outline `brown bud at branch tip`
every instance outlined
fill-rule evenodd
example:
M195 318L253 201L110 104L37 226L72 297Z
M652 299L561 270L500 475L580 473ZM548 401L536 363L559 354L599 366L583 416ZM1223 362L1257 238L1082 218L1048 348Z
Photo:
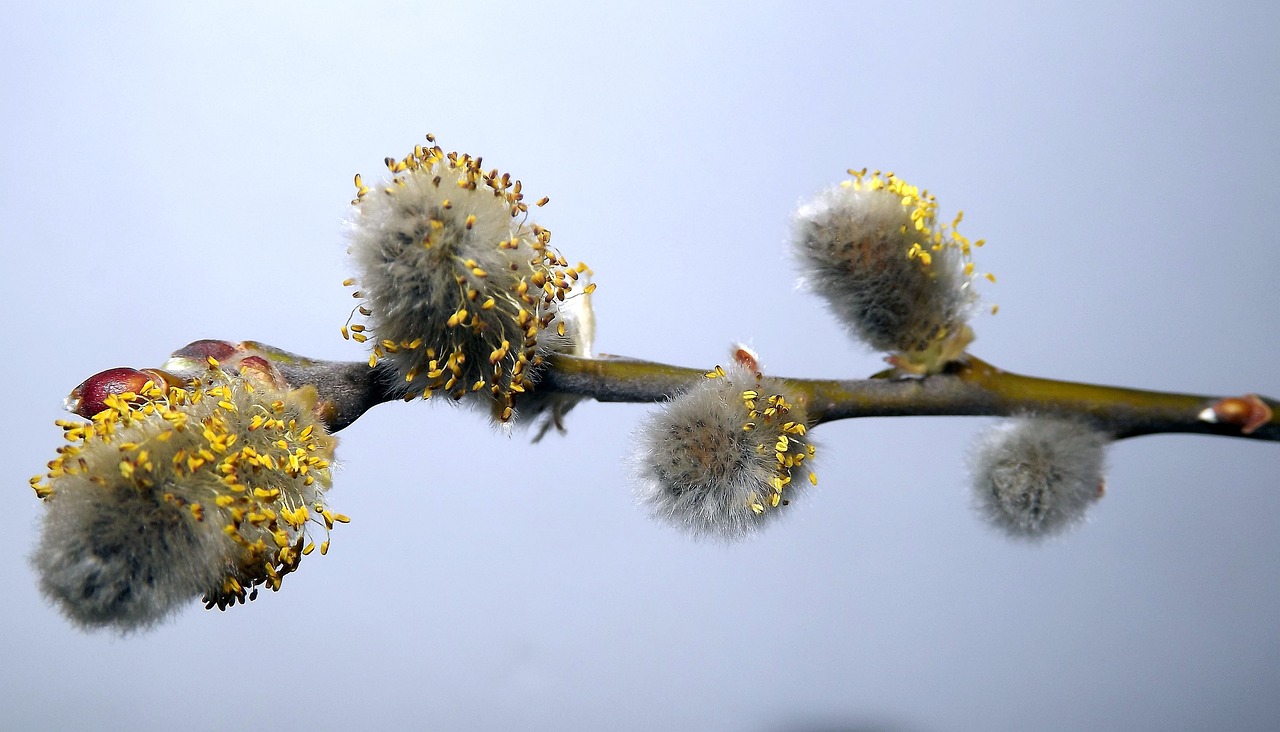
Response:
M1201 421L1217 424L1235 425L1239 427L1242 434L1248 435L1269 422L1273 415L1272 409L1255 394L1247 394L1242 397L1232 397L1221 399L1201 412L1198 416Z

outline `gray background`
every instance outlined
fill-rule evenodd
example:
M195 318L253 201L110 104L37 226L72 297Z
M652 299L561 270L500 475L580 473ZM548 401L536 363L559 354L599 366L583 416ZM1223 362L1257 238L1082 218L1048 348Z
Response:
M154 632L125 639L77 632L38 596L27 561L41 509L25 483L54 454L61 397L87 374L115 365L151 366L194 337L257 339L322 358L362 358L337 332L350 310L343 229L355 171L376 178L384 155L401 156L428 132L521 178L562 252L595 268L599 350L697 366L722 363L731 340L750 340L775 375L856 377L879 369L878 357L846 339L815 298L797 290L783 243L794 204L859 166L890 169L939 195L945 219L963 207L967 234L988 239L977 264L1001 277L983 292L1002 312L977 319L975 353L1013 371L1158 389L1280 395L1274 311L1277 156L1278 11L1261 3L1069 2L1025 4L555 4L221 4L192 13L157 5L10 7L0 32L0 237L9 311L3 373L6 407L0 547L0 727L7 729L211 729L283 725L315 728L742 730L1271 729L1280 726L1276 446L1182 435L1131 440L1111 450L1108 495L1083 529L1042 547L1013 544L983 528L969 509L962 463L981 419L907 419L843 422L818 429L820 487L782 523L746 545L698 544L646 519L632 501L624 457L642 406L585 404L572 415L569 435L532 446L446 404L381 406L342 434L333 505L355 519L335 531L331 555L309 558L280 592L222 614L194 607Z

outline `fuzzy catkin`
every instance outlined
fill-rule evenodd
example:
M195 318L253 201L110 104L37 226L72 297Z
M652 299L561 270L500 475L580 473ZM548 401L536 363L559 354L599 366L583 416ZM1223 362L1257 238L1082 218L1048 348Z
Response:
M653 517L698 537L713 537L728 541L746 538L780 515L782 509L801 492L805 479L792 480L793 475L805 475L816 484L810 462L815 450L806 437L807 425L803 408L787 399L785 382L734 369L718 369L649 417L638 430L633 460L638 499Z
M889 174L886 178L861 176L825 191L798 209L793 222L792 244L802 269L802 282L822 298L853 336L877 350L911 355L943 349L945 358L956 355L972 337L966 324L973 300L970 282L971 267L965 267L971 244L951 227L938 226L934 218L937 206L933 198Z
M76 484L61 486L45 514L39 542L32 556L43 594L57 603L66 616L83 629L112 628L121 632L144 629L161 621L218 585L230 565L220 526L196 521L190 512L133 490Z
M529 222L520 182L494 171L484 172L479 158L420 146L402 160L386 159L394 177L386 184L371 190L357 178L358 194L349 250L359 272L353 280L367 324L348 325L343 334L371 345L371 365L385 358L395 367L397 389L406 397L442 394L487 405L497 419L505 423L513 417L515 397L531 390L543 358L553 351L573 351L583 337L578 320L563 313L563 306L587 266L571 266L550 246L550 231Z
M67 441L45 475L31 480L36 493L47 501L42 533L31 560L39 573L41 589L72 621L85 628L112 628L123 633L154 625L198 597L222 608L253 598L259 585L275 589L309 551L308 524L318 524L324 532L347 517L331 513L323 503L334 442L314 415L315 389L279 392L269 386L212 368L188 386L163 389L149 382L142 390L107 395L104 409L87 422L60 421Z
M971 465L974 498L977 509L990 525L1011 537L1034 540L1058 534L1082 522L1089 507L1101 496L1104 480L1106 435L1086 425L1065 419L1026 417L999 423L981 436Z

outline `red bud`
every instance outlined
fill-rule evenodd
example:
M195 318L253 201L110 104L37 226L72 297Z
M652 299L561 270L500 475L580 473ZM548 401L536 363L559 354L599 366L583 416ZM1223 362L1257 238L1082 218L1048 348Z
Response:
M227 341L207 339L202 339L190 343L174 352L172 357L185 357L204 362L209 356L219 361L229 360L237 350L235 346Z
M67 409L82 417L89 418L107 408L106 402L107 396L130 392L139 393L147 381L155 380L152 376L137 369L121 367L106 370L92 376L73 389L67 399Z

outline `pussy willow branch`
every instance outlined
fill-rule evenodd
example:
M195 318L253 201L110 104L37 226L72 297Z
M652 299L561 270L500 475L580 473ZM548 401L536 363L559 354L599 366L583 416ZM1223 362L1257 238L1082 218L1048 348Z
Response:
M1280 401L1258 397L1271 411L1268 419L1247 433L1240 424L1207 422L1199 415L1225 397L1160 392L1037 378L1006 372L969 355L964 360L952 363L946 372L921 378L875 378L859 380L785 379L794 392L793 401L804 401L809 416L817 423L857 417L902 416L1008 416L1030 413L1082 419L1118 439L1156 433L1192 433L1280 441ZM658 403L703 379L705 371L621 357L581 358L557 354L548 361L538 383L539 392L573 394L605 402ZM286 380L296 386L314 384L327 408L323 417L333 431L344 429L375 405L396 399L394 378L388 368L369 368L368 364L315 361L299 358L290 363L277 364Z

